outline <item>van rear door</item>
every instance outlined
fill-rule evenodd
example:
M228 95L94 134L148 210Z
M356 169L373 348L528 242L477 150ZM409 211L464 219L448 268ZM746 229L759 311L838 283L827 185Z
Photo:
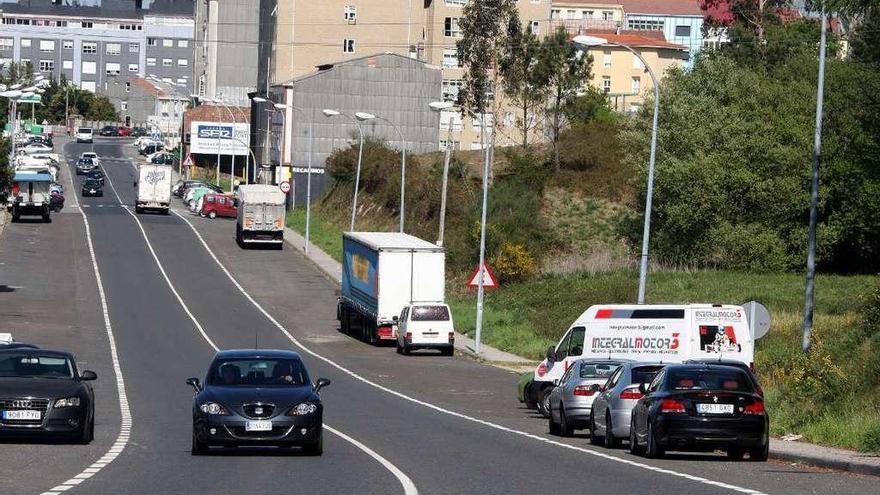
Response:
M749 329L745 313L741 307L733 306L707 308L693 308L691 316L691 325L693 337L691 341L691 358L703 360L708 359L716 359L735 360L752 365L754 360L754 346Z
M411 344L446 344L449 340L449 333L453 331L453 326L451 314L447 305L443 304L420 304L411 306L404 331L411 334Z

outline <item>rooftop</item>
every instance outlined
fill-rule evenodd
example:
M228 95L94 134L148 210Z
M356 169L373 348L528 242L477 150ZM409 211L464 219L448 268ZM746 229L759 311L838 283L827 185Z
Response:
M661 31L645 30L633 30L627 31L605 30L597 29L595 30L590 30L587 35L606 39L612 47L614 44L625 45L634 48L655 48L687 51L688 47L668 42L665 40Z
M7 14L44 15L85 18L136 19L141 19L146 16L154 15L184 16L191 17L194 13L194 0L61 0L57 3L49 0L0 0L0 11Z
M627 14L683 15L694 16L702 16L703 14L699 0L563 0L558 3L566 6L581 5L588 6L595 5L622 6L624 10Z

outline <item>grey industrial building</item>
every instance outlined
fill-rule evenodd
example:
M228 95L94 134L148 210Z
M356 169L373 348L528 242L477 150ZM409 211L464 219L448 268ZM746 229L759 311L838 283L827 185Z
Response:
M0 0L0 66L12 61L30 61L36 71L56 79L63 75L81 88L104 94L112 82L123 83L131 76L145 77L151 75L163 80L184 86L192 92L194 23L193 18L194 0Z
M252 134L259 163L293 167L295 194L298 205L305 198L306 174L311 148L312 182L312 199L316 198L326 184L325 163L333 150L350 145L358 130L352 120L356 112L365 112L388 120L400 129L408 153L423 153L437 150L439 135L439 114L431 110L427 104L439 98L442 76L438 67L399 54L383 53L318 67L317 71L271 87L268 98L275 102L287 104L288 109L277 111L271 104L254 102L252 106ZM375 119L360 123L365 136L373 136L384 140L391 146L398 149L404 147L396 130L384 121ZM333 109L345 114L329 118L323 114L323 109ZM310 139L310 128L315 135Z

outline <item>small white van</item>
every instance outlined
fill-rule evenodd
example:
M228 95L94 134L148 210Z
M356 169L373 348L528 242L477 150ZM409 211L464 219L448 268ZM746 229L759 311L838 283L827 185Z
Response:
M85 127L81 127L76 130L75 137L77 143L93 143L93 132L92 128Z
M547 349L546 358L535 368L534 379L527 391L528 402L535 404L543 414L547 399L554 385L562 376L572 362L580 358L592 358L623 359L646 362L680 363L690 359L736 360L754 366L754 344L750 331L746 313L742 307L733 305L692 304L688 305L594 305L587 309L570 327L556 346Z
M397 321L397 352L408 355L412 350L423 349L439 349L443 355L452 356L454 351L454 329L452 317L449 306L443 303L419 303L410 305L404 307L399 317L394 316Z

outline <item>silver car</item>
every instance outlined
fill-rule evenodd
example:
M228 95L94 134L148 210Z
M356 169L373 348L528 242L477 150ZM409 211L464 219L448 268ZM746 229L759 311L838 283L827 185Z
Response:
M643 383L650 383L654 377L665 365L659 363L627 362L618 368L611 376L607 383L593 401L590 420L591 443L595 445L603 444L607 448L615 448L619 446L621 439L628 439L630 433L631 413L634 406L642 396L638 386Z
M589 420L593 401L600 391L601 386L606 383L612 374L626 360L602 359L589 359L581 359L573 361L549 396L549 430L552 435L571 436L576 429L584 429L589 427Z

